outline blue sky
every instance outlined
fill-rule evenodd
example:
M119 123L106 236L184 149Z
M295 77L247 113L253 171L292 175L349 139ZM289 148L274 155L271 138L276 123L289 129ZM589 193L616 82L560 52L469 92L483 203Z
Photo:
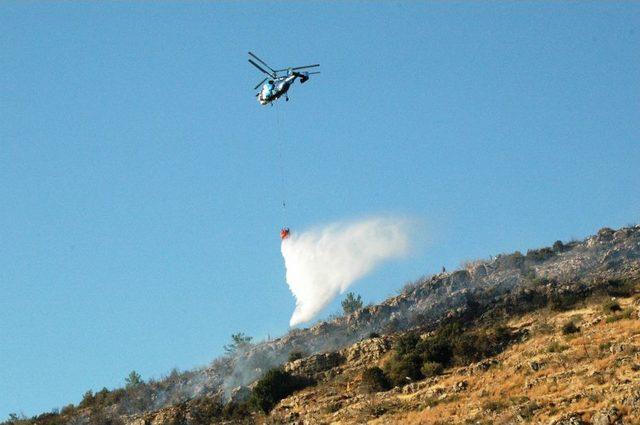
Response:
M398 214L419 219L428 241L406 259L385 266L353 287L368 301L381 301L409 280L468 259L551 244L555 239L581 238L606 225L616 227L639 221L640 213L640 4L636 3L330 3L172 3L6 2L0 3L0 395L0 419L15 411L30 415L79 400L84 390L118 386L133 368L147 378L204 364L218 355L232 332L243 331L258 338L286 333L294 302L285 283L278 233L283 223L295 230L332 221L381 214ZM276 67L320 62L322 74L303 86L293 87L290 102L261 108L251 88L262 78L245 60L250 49ZM283 196L289 201L286 217L279 206ZM338 310L338 300L323 315Z

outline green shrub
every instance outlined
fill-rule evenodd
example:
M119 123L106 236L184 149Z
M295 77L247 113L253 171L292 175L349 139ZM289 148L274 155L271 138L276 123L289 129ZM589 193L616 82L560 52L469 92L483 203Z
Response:
M603 309L605 313L611 314L622 310L619 303L617 301L613 300L607 300L603 305Z
M425 378L431 377L439 375L443 372L444 369L441 363L427 361L427 362L423 363L423 364L420 370L422 374Z
M612 342L607 342L603 343L601 343L599 344L599 348L602 352L603 351L609 350L612 345L613 345Z
M284 398L305 387L309 384L308 380L293 375L278 368L275 368L268 371L257 383L253 390L251 398L251 402L256 408L268 414L276 404Z
M386 376L381 368L377 367L372 367L365 370L362 375L362 383L363 387L367 392L371 393L383 391L390 389L392 385L390 381Z
M75 411L75 406L72 404L68 404L61 409L60 413L63 415L70 415L74 413Z
M572 293L563 293L553 292L549 298L549 303L552 310L559 311L566 311L572 309L579 300L578 296Z
M389 360L385 366L385 369L390 379L394 385L401 386L414 381L420 380L424 378L420 370L423 362L423 359L416 353L411 353L401 356L396 354Z
M547 247L535 250L529 250L526 255L526 260L534 262L542 262L548 259L553 257L556 253L551 249Z
M79 404L79 407L82 408L92 407L95 401L95 398L92 391L88 390L84 394L82 399Z
M559 353L564 351L569 348L567 345L562 344L557 341L552 341L547 347L546 351L550 353Z
M483 409L488 411L495 412L500 412L509 406L506 402L499 400L489 400L483 404Z
M606 292L609 296L618 297L629 297L633 295L635 291L635 286L634 282L628 279L614 279L608 281L606 287Z
M421 353L424 360L430 362L434 362L449 366L452 362L454 352L454 348L452 344L458 341L448 340L443 335L437 335L421 342L419 346L419 350Z
M633 316L635 312L633 308L632 307L628 307L624 309L619 313L619 316L624 319L631 319Z
M568 320L570 321L565 322L562 327L562 334L564 335L568 335L576 333L578 333L580 330L576 325L573 320Z
M253 338L241 332L231 335L232 343L228 344L223 347L226 355L231 356L235 355L236 352L240 351L244 351L251 347L252 343L251 342Z
M125 380L126 386L127 387L135 387L140 385L144 383L140 374L138 374L134 369Z
M606 320L606 323L611 323L624 319L631 319L635 310L632 308L624 308L626 309L622 310L618 313L608 316Z
M499 255L496 261L498 268L503 270L514 269L520 269L524 264L525 258L520 251L516 251L512 254L508 255Z
M66 425L67 420L57 413L53 412L41 414L32 418L29 422L39 425Z
M414 332L410 332L401 336L396 340L395 345L395 351L398 356L402 356L411 353L415 350L416 346L420 341L420 335Z
M426 376L431 376L441 373L443 368L455 364L464 365L496 354L502 351L512 338L511 332L508 328L500 327L465 332L459 323L448 323L441 326L430 336L422 339L415 331L406 334L396 340L394 356L385 365L385 371L395 385L403 385L409 382L422 379Z
M472 332L465 332L453 340L453 355L456 363L462 365L482 360L484 358L492 356L502 351L511 339L511 333L509 329L505 327L500 326L495 328L487 330L479 330Z
M361 296L357 295L352 292L347 293L345 299L341 303L343 310L344 314L347 315L352 313L362 308L363 304Z

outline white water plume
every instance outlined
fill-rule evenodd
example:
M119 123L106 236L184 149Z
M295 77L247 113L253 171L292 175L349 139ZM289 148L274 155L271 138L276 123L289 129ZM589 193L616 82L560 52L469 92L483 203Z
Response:
M291 327L306 322L313 318L337 296L383 261L405 254L408 249L407 220L376 217L354 222L346 222L335 223L300 233L293 233L283 241L281 249L285 261L287 282L296 300L296 308L290 320Z

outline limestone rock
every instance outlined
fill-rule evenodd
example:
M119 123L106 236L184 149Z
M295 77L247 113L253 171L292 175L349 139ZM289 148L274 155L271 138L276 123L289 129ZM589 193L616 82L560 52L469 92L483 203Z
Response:
M343 355L337 352L330 352L318 354L305 358L296 360L285 364L284 370L293 374L312 378L318 374L336 367L343 363L345 359Z
M619 410L614 406L599 412L597 412L592 418L592 425L618 425L622 424L622 416Z

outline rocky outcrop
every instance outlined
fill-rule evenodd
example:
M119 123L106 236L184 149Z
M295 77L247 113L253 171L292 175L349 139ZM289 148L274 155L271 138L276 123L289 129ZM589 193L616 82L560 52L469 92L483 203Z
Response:
M284 370L294 375L316 379L320 378L319 374L334 368L340 365L345 361L345 357L341 354L337 352L330 352L328 353L323 353L286 363L284 366Z
M231 358L194 372L183 388L193 388L190 397L217 395L238 402L245 400L251 385L270 368L280 366L292 374L323 381L343 373L345 369L354 369L379 364L391 348L394 334L415 327L426 333L434 329L442 320L483 321L525 312L562 300L580 300L596 292L606 291L612 283L640 278L640 225L616 230L605 228L581 242L557 243L551 248L532 250L526 253L501 254L486 260L469 263L464 269L426 277L404 288L401 293L379 304L366 307L346 316L319 323L307 329L295 329L283 337L257 344ZM522 362L519 371L531 374L520 386L534 389L551 379L566 379L570 373L539 377L539 373L548 373L552 366L533 356ZM460 369L458 373L468 379L498 370L504 366L500 360L489 359ZM620 361L637 361L638 341L613 343L609 348L611 355L622 356ZM457 386L429 390L423 403L446 399L450 393L459 396L470 391L463 383ZM640 395L629 392L620 395L619 405L636 408L640 405ZM167 417L143 423L157 424L170 423L170 417L189 413L172 407L162 410ZM581 329L592 329L605 324L605 316L600 316L581 323ZM556 420L557 424L583 424L583 415L573 414ZM433 382L424 381L404 387L408 394L418 394ZM612 418L612 412L608 410L596 413L590 420L603 422ZM310 355L302 359L287 362L291 351L302 351ZM342 403L339 390L333 403L337 406ZM524 329L519 335L521 342L529 336ZM553 309L562 310L568 306L553 304ZM637 317L640 306L635 304L633 317ZM359 404L358 395L349 402ZM369 338L373 332L383 336ZM299 397L300 404L308 401Z
M606 228L582 242L556 243L553 248L528 251L526 255L518 253L496 256L489 260L470 263L465 269L428 277L406 287L401 294L376 305L366 307L347 316L319 323L307 329L297 329L280 338L256 345L235 360L235 370L241 369L242 373L231 373L232 379L221 377L218 370L205 370L210 376L218 376L228 390L240 385L248 385L268 369L285 363L290 352L300 350L314 355L340 350L366 338L373 332L386 334L417 326L428 329L435 327L443 318L472 317L501 304L507 313L538 307L536 303L545 302L557 295L573 294L577 299L585 297L607 282L627 276L640 276L640 225L615 231ZM306 375L313 375L314 365L305 370L301 362L285 368L299 368ZM352 348L353 352L341 354L346 357L359 355L360 348ZM383 353L385 342L370 351ZM320 356L311 361L321 363L325 357Z
M617 407L614 406L596 413L591 420L593 425L623 425L622 417L621 413Z
M358 366L362 364L370 364L375 362L382 358L383 355L390 350L392 339L388 336L379 337L368 339L358 342L342 351L342 355L346 358L347 362L352 366Z

